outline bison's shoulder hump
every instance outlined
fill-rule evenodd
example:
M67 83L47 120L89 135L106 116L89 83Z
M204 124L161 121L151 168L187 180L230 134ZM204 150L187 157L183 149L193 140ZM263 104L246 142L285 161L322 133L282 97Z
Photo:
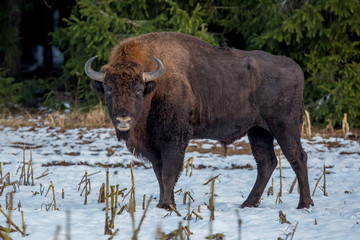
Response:
M144 44L140 41L135 38L130 38L122 42L114 48L113 48L109 61L110 64L125 62L130 61L130 62L134 62L140 65L144 65L145 61L146 51Z

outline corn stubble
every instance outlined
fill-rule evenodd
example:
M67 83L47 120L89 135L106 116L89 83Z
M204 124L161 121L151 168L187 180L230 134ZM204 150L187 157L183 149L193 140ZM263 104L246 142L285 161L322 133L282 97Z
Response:
M106 177L105 194L105 229L104 234L107 235L111 235L111 231L109 221L109 188L109 170L107 167L106 173Z
M137 228L135 222L135 214L136 210L133 162L130 163L131 176L131 189L125 194L128 188L119 189L119 185L113 186L109 186L109 169L106 170L106 183L103 183L99 191L98 203L105 203L105 234L109 235L109 239L114 239L120 232L119 228L114 230L115 224L115 219L116 215L122 214L124 210L130 214L133 231L132 239L137 240L142 225L146 216L152 197L146 203L146 195L144 194L142 200L142 206L143 214ZM183 226L182 222L179 222L179 227L168 234L159 231L158 239L189 239L192 234L190 227L190 220L195 219L195 221L204 219L201 215L200 208L200 204L196 210L191 208L191 202L195 201L190 190L183 193L183 204L188 204L188 211L183 220L187 221L187 225ZM10 182L10 173L4 174L2 170L2 164L0 164L0 183L3 183L2 190L7 186L13 185L15 190L20 181L25 185L34 184L34 178L32 162L32 154L30 148L30 160L27 164L25 161L25 146L21 170L21 178L14 182ZM215 180L220 176L218 175L207 181L204 185L210 184L210 193L209 202L205 204L210 211L209 235L205 239L223 239L224 235L221 233L212 234L212 223L215 218L215 208L214 204L215 190ZM78 191L81 191L80 196L85 196L84 204L87 205L87 197L91 192L91 182L89 177L101 171L89 174L85 171L78 185ZM50 180L50 185L46 192L45 197L52 191L52 202L46 206L47 212L51 207L55 210L58 210L55 195L54 183ZM184 170L192 176L193 166L193 158L189 158L184 165ZM13 209L12 194L8 194L7 209ZM240 239L242 222L238 210L238 239ZM123 203L129 195L129 203L122 206L118 212L119 200L120 195ZM282 192L281 158L279 156L280 168L280 197ZM0 229L0 232L3 239L12 239L6 237L8 234L8 230L5 231ZM14 223L10 224L16 229L10 231L19 231L19 229L25 234L26 227L23 221L23 230L16 228ZM48 175L50 171L46 170L36 179L39 179ZM272 185L267 194L272 196L274 185L272 178ZM170 206L177 216L181 216L180 212L172 206ZM175 192L180 194L184 191L181 189ZM296 183L296 177L295 179L292 185ZM61 194L64 196L64 189ZM24 167L28 164L27 169Z
M213 222L215 219L215 207L214 202L215 192L214 194L215 188L215 181L220 175L220 174L216 176L211 178L205 183L202 185L206 185L210 183L211 182L210 192L210 196L209 201L208 208L210 211L210 217L209 222L210 220L209 227L209 235L205 238L210 239L223 239L224 235L220 233L214 234L212 234L213 228Z
M24 143L23 150L23 159L20 176L19 181L19 183L23 183L24 186L30 185L30 176L31 178L31 185L34 186L34 176L33 172L32 155L32 150L30 147L30 159L28 163L26 163L25 158L25 154L26 146ZM27 172L26 170L26 164L28 164Z
M285 233L286 237L287 240L290 235L290 240L292 240L296 231L297 227L299 222L296 223L295 226L289 221L287 220L286 216L282 211L281 209L279 212L279 223L281 224L285 224L283 223L289 224L289 227L287 228L292 228L292 231L288 233ZM279 237L278 239L283 239Z
M11 229L10 225L14 227L16 231L22 234L22 236L25 236L26 234L26 226L24 221L23 212L22 213L22 229L19 228L11 219L11 210L9 210L9 214L6 214L0 206L0 211L4 216L6 219L9 226L8 228L1 228L0 231L0 236L4 236L3 239L11 239L8 235L8 233L13 232L15 231Z
M100 173L100 171L90 174L86 173L88 172L86 170L81 180L78 185L78 191L80 191L81 187L82 184L86 184L83 187L82 192L81 190L80 196L83 196L83 193L85 198L84 201L84 205L88 204L87 203L87 196L90 195L91 191L91 181L89 177L96 174ZM100 194L99 197L101 196Z
M281 196L282 198L282 170L281 159L281 155L279 152L279 166L280 178L279 176L280 182L280 188L279 193L278 193L276 198L275 203L278 204L282 203Z
M324 196L328 196L327 192L326 191L326 174L327 174L326 170L326 166L324 163L323 168L323 173L318 179L315 185L312 195L313 197L315 194L315 190L316 190L321 179L323 176L323 187L322 189Z
M122 214L124 210L130 213L131 220L133 232L132 240L137 240L140 229L146 216L150 203L152 200L152 195L145 205L146 199L146 195L143 196L143 208L144 212L137 227L135 221L136 204L135 195L135 190L133 166L133 161L130 165L131 175L131 187L129 191L125 194L124 193L128 188L119 189L119 185L113 186L109 186L109 169L107 169L106 174L106 183L102 185L100 189L98 202L101 203L105 202L105 228L104 235L111 235L109 239L113 239L115 235L119 234L119 229L116 229L112 234L112 230L115 226L115 219L116 215ZM123 197L122 202L129 196L129 205L126 204L121 207L119 212L117 212L118 208L118 199L119 195ZM110 211L110 217L108 216Z
M241 233L242 219L240 217L240 212L237 208L236 210L237 219L238 227L238 240L241 240Z
M158 230L158 239L163 240L173 240L178 239L182 240L189 239L189 236L192 234L188 226L183 226L181 220L178 225L178 228L167 234Z
M191 177L193 173L194 165L193 166L194 157L191 157L186 161L185 162L183 169L185 169L185 171L186 177L188 174L190 168L191 170L189 176Z
M52 181L50 181L50 185L45 195L46 198L51 188L52 190L52 192L53 198L49 205L45 204L45 208L47 212L48 211L53 207L53 210L59 210L59 208L57 208L56 203L55 189L54 185Z

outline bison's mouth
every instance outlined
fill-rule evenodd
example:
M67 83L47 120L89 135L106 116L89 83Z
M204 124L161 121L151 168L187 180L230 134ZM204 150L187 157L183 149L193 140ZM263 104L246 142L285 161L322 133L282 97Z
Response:
M130 129L130 125L126 123L120 123L115 127L120 131L128 131Z

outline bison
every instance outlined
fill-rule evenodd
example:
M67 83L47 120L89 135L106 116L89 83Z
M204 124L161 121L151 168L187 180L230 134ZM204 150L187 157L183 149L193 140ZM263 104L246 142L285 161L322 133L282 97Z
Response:
M169 209L170 205L175 206L174 195L174 187L183 168L183 162L186 148L190 139L209 139L218 140L225 146L247 134L251 145L252 152L257 164L257 179L248 197L241 207L257 207L260 203L261 196L277 164L273 142L275 138L297 176L300 192L298 208L308 208L312 203L309 188L307 168L307 155L300 142L303 113L303 93L304 77L301 68L292 60L283 56L277 56L261 51L247 51L213 46L195 37L184 34L166 32L168 33L151 33L121 41L112 51L108 63L98 72L90 67L96 56L89 59L85 65L85 73L93 79L92 88L104 97L118 140L124 140L129 150L139 157L144 158L151 162L159 184L160 195L157 207Z

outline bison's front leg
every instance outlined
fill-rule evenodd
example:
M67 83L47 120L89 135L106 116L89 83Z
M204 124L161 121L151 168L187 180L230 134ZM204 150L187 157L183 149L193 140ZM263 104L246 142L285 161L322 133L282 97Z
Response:
M163 208L167 210L171 210L170 205L174 207L176 206L174 196L174 188L177 181L179 177L183 167L183 162L186 146L186 145L179 143L173 143L175 144L170 144L165 148L163 150L161 154L162 166L161 176L162 184L162 188L160 185L160 190L161 192L163 188L163 193L160 192L160 200L158 206L158 207ZM159 183L160 184L160 180Z
M157 178L159 186L160 194L159 193L160 198L158 203L157 206L157 207L162 208L163 202L164 190L162 178L162 164L161 160L156 160L158 161L152 162L153 169Z

